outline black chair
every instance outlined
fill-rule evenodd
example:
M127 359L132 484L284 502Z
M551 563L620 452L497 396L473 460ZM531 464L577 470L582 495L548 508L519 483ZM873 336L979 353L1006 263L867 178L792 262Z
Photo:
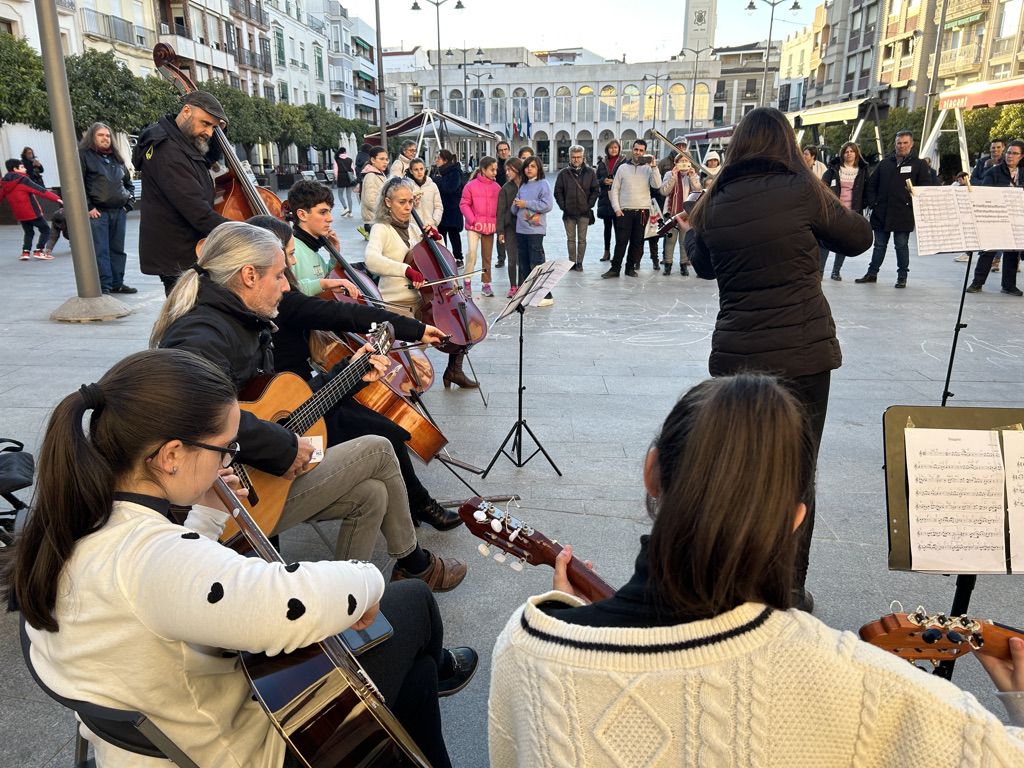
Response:
M25 452L23 443L11 438L0 438L0 445L5 445L0 451L0 495L12 508L8 511L0 511L0 547L12 544L16 519L22 517L29 508L14 494L32 485L34 470L34 459L32 454Z
M150 757L166 759L180 768L200 768L145 715L137 711L120 710L62 697L50 689L39 677L31 662L30 648L31 644L27 633L25 620L22 616L19 623L21 643L24 660L34 680L46 694L63 706L75 712L81 722L94 734L110 744L129 752ZM81 735L76 728L75 768L95 768L95 763L88 758L88 743Z

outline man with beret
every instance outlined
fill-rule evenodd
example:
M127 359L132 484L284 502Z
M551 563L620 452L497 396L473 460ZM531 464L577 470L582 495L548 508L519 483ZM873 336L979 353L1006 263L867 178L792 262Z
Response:
M142 176L141 222L139 252L142 273L159 275L168 295L181 272L196 261L195 246L217 226L228 220L213 209L215 185L209 169L220 150L210 144L216 127L226 128L227 120L223 107L213 95L203 91L195 91L185 96L177 116L168 114L143 130L133 153L133 164Z

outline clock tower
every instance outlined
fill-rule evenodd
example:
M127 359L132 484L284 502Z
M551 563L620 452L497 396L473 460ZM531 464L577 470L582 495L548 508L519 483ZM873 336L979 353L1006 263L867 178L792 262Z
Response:
M686 21L684 25L684 48L699 49L714 46L714 33L716 22L716 10L717 0L687 0L686 7Z

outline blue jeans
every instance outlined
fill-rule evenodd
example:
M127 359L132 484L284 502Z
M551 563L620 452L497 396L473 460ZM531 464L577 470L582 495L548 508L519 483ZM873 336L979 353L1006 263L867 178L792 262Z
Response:
M92 235L102 291L108 292L123 285L124 274L126 265L126 255L124 248L126 225L126 211L122 208L117 209L98 209L101 215L97 218L90 218Z
M521 284L533 269L533 268L545 262L545 256L543 248L544 234L524 234L516 232L516 237L519 265L519 283Z
M874 247L871 261L867 273L876 276L886 255L890 234L892 235L897 261L897 277L905 278L909 270L909 244L910 232L886 232L874 230Z

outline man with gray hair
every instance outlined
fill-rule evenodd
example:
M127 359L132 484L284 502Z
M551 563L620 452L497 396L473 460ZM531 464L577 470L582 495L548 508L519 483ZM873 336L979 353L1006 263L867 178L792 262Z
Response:
M389 168L390 176L405 177L412 161L416 156L417 142L413 140L407 139L401 143L398 155Z
M595 170L585 164L584 148L579 145L574 145L569 148L569 166L560 171L554 186L554 194L555 200L561 210L567 238L568 257L573 263L572 271L583 271L583 263L586 246L587 227L594 222L593 207L600 192Z
M95 122L86 132L79 145L79 156L88 205L92 236L102 292L106 293L137 294L137 289L123 283L127 257L124 249L126 225L126 207L134 197L134 187L125 164L113 143L111 130L105 123Z
M649 218L653 191L661 187L661 177L653 157L646 154L647 142L638 138L633 144L631 162L621 164L616 167L613 183L609 193L609 201L615 213L615 249L611 266L608 271L602 274L602 278L618 278L628 244L628 255L625 272L627 276L636 277L643 251L644 231Z

